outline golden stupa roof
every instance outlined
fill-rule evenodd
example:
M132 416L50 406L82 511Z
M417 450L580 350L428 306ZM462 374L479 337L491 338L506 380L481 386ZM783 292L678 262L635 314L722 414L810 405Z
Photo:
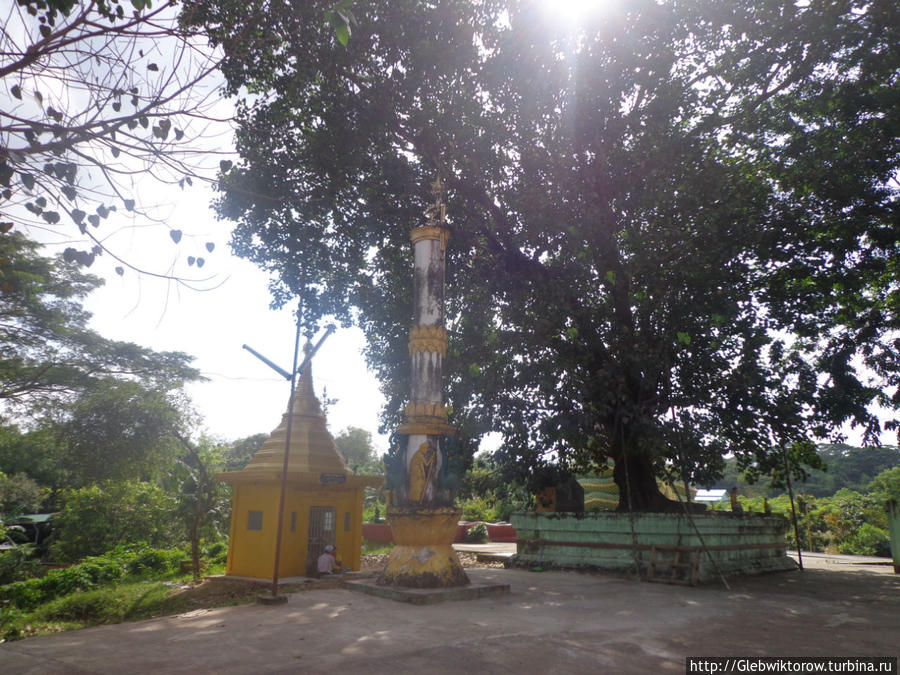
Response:
M322 485L346 484L351 485L380 485L383 480L380 476L358 476L350 470L340 453L328 428L320 403L314 394L311 370L311 363L306 363L295 389L291 423L290 445L287 472L289 481ZM226 482L233 482L280 480L283 472L289 413L283 415L281 422L245 467L239 471L217 473L216 478Z

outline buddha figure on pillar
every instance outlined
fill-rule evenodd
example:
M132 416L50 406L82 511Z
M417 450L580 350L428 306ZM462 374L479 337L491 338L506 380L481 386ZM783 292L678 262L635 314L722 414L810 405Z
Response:
M440 457L436 446L431 440L427 440L420 445L410 461L409 470L409 489L408 493L410 502L418 504L430 502L434 500L436 480L440 463Z

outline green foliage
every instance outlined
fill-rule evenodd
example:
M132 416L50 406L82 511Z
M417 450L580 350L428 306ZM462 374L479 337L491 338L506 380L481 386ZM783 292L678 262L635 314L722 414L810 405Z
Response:
M900 466L896 466L886 470L877 475L868 487L870 493L873 500L883 508L890 499L900 503Z
M174 461L180 447L173 434L183 423L185 415L178 407L179 403L163 392L150 390L138 383L112 380L104 383L102 387L79 398L67 409L67 419L58 424L58 432L64 441L66 458L72 463L69 484L81 485L108 480L113 481L131 479L150 480L159 478Z
M64 562L76 560L89 555L97 555L121 545L142 542L154 547L169 547L180 539L178 524L171 519L175 506L173 498L156 485L138 481L106 482L101 484L77 489L64 490L62 494L63 508L55 520L58 535L51 548L53 558Z
M0 552L0 586L33 577L39 568L39 563L32 558L34 547L26 545L21 545L12 549Z
M9 600L17 609L31 609L55 599L75 592L117 583L129 577L148 578L170 575L176 570L184 554L178 549L159 551L141 547L133 548L119 547L101 556L88 557L82 562L63 569L53 569L42 577L14 583L0 588L0 599Z
M370 432L362 428L350 426L343 430L334 437L335 443L350 468L360 474L371 475L377 475L383 473L383 466L372 444L372 436Z
M252 92L239 106L237 142L241 158L220 183L219 215L236 221L233 244L237 253L277 273L274 303L303 294L305 322L310 326L327 314L358 321L368 336L368 357L386 389L386 427L398 423L408 381L407 324L412 292L408 230L432 199L428 187L438 173L444 179L452 235L446 252L449 402L464 445L489 429L505 436L500 460L526 471L553 456L565 468L588 469L612 456L624 504L643 510L673 507L659 493L655 479L672 466L683 480L705 485L721 474L725 454L778 479L782 446L790 449L796 473L818 461L810 443L849 422L862 425L870 438L882 430L870 403L896 410L900 351L895 344L899 318L895 172L900 168L896 123L899 17L896 3L769 3L710 0L618 3L612 11L586 15L578 26L560 24L544 2L368 2L346 46L320 18L333 2L268 5L263 19L245 1L193 0L191 16L224 51L228 93Z
M491 458L477 457L463 477L459 494L464 520L495 522L508 521L511 513L528 509L533 502L531 495L522 484L509 480L507 475Z
M253 456L261 447L264 442L268 439L269 435L261 433L228 443L225 452L225 470L230 471L235 471L243 469L249 462Z
M486 526L483 522L480 522L467 529L465 541L471 543L485 543L489 541L488 532Z
M843 488L859 491L868 490L871 481L882 472L900 465L900 451L894 446L860 448L843 445L823 444L816 449L824 467L807 471L805 480L794 480L795 489L819 497L828 497ZM782 493L784 488L760 479L760 471L743 472L734 458L727 458L723 477L708 487L729 489L736 485L742 495L772 497Z
M51 600L32 611L20 610L9 607L4 608L0 614L0 635L8 641L46 632L55 632L95 625L142 619L156 616L169 610L179 611L180 606L172 600L172 588L162 583L142 583L124 584L84 591L79 591Z
M47 491L26 475L21 473L15 473L8 476L0 470L0 516L8 514L14 510L24 513L36 513L47 496Z
M102 283L98 278L82 274L75 265L60 258L47 258L39 253L39 245L14 231L0 237L0 282L3 298L0 310L0 399L11 405L33 411L40 405L54 405L73 396L97 391L109 384L111 378L121 379L138 378L149 388L165 391L180 387L184 382L199 379L199 372L188 365L191 358L179 352L156 352L131 343L108 340L87 327L91 315L82 309L83 298Z
M362 555L370 555L389 554L396 544L390 543L372 542L364 538L362 542Z

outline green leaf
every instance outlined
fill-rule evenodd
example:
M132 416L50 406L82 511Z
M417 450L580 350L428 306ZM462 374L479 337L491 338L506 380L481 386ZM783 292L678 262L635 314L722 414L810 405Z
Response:
M349 25L345 24L340 24L342 25L337 26L335 30L337 39L342 45L346 47L349 42L351 33L350 30Z
M36 199L36 204L42 208L46 208L47 202L46 198L42 196Z
M611 270L606 272L605 277L608 282L612 285L615 285L616 280L616 276L614 271Z
M680 331L677 334L677 341L682 344L689 345L691 344L691 337L689 333Z

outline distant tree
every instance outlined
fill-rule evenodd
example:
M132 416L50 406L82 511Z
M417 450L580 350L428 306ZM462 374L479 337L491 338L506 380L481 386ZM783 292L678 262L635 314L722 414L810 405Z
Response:
M180 402L165 393L146 388L135 382L111 380L95 391L86 394L64 409L64 418L54 423L55 432L70 468L69 485L79 486L111 480L157 480L171 470L181 448L173 432L185 427L185 415Z
M385 426L398 423L408 394L407 334L412 294L409 231L432 199L428 187L438 174L445 183L450 240L446 250L449 403L463 443L490 429L505 436L500 458L523 474L549 463L588 470L612 457L623 510L677 510L658 490L657 478L673 466L679 479L704 484L720 475L727 453L765 475L781 472L783 451L791 453L793 470L816 458L808 440L828 438L847 422L861 425L870 441L883 430L871 404L900 408L898 184L900 137L896 87L900 63L900 6L895 2L654 1L603 3L609 11L585 12L578 25L556 23L552 5L530 0L368 1L347 45L315 19L330 2L192 0L186 5L223 50L227 92L239 97L237 142L240 161L220 178L219 214L237 222L232 243L238 253L276 274L275 303L302 295L307 325L330 313L360 324L368 336L370 358L388 397Z
M205 534L216 537L221 534L219 527L227 520L229 513L229 491L226 485L214 479L214 473L224 468L224 449L205 438L198 443L191 442L182 433L174 432L184 452L172 477L177 485L177 502L176 513L185 526L187 537L190 544L193 575L195 580L199 580L201 572L200 553L201 537Z
M900 466L896 466L877 475L868 488L871 496L875 502L884 507L888 500L893 500L900 503Z
M32 513L38 510L47 496L47 489L42 487L36 482L24 474L18 473L7 475L0 471L0 516L10 513L15 510L24 513Z
M225 470L230 471L236 471L245 467L268 438L269 434L261 433L233 441L227 444L225 451Z
M370 432L359 427L349 426L341 431L334 437L335 443L347 463L353 466L360 466L374 458L374 449L372 445L372 436Z
M58 443L58 436L47 426L24 431L14 425L2 425L0 429L0 471L10 474L23 474L54 491L64 487L68 479L70 466L64 455L64 449ZM51 497L50 507L53 508L54 504Z
M82 308L82 300L103 283L98 278L80 273L76 264L60 258L48 258L40 253L40 247L17 232L0 236L0 389L0 402L5 403L7 411L27 411L33 416L40 408L54 407L67 400L95 389L110 378L139 379L150 387L162 390L176 389L186 382L200 379L200 373L189 365L192 357L179 352L157 352L131 343L108 340L87 327L91 315Z

